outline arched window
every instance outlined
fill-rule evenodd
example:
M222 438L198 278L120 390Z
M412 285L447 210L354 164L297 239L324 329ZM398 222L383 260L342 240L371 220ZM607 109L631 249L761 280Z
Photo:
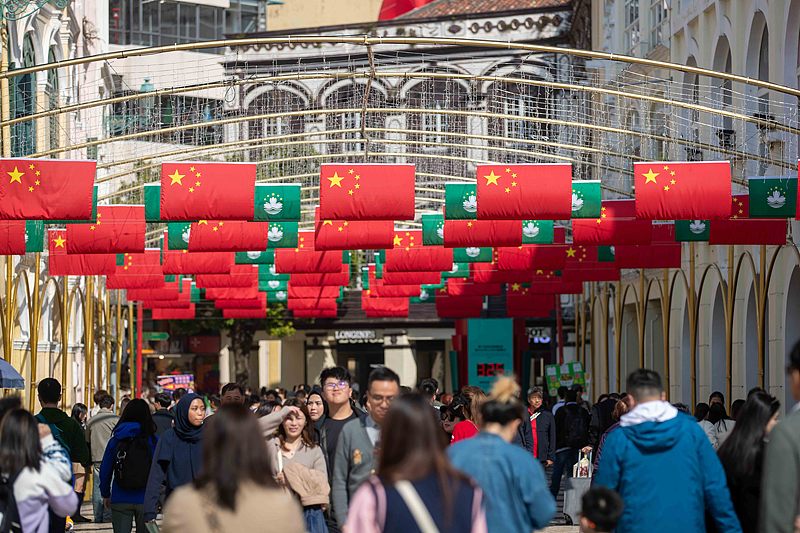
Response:
M536 119L548 119L552 117L552 91L536 84L524 83L509 84L505 83L495 83L489 88L487 96L487 110L492 114L488 126L488 134L498 139L490 144L502 148L510 148L534 152L547 152L550 148L541 144L534 144L526 141L550 141L553 133L551 124ZM526 157L518 153L511 156L506 152L499 151L492 154L493 158L501 161L510 157L514 160L523 162ZM512 77L525 77L531 80L536 78L516 73ZM531 160L540 159L540 156L532 156Z
M53 110L59 108L59 86L58 71L54 69L47 70L47 81L45 89L48 110ZM59 115L51 115L48 120L48 127L49 149L53 149L58 148L60 132ZM48 63L56 63L55 51L52 47L48 54Z
M249 114L253 115L287 113L303 110L306 106L302 97L294 92L277 87L256 97L248 106ZM266 139L272 137L302 133L305 129L305 118L301 115L284 116L252 121L248 123L248 139ZM266 158L270 150L266 144L261 146L253 146L250 151L250 160L257 161Z
M332 142L328 144L328 153L347 153L362 154L366 148L361 136L362 120L362 110L366 86L360 83L353 83L344 86L334 91L325 98L325 108L330 109L343 109L340 113L326 115L327 130L349 130L342 133L340 137L345 142L337 143ZM367 107L380 108L385 107L385 98L382 92L373 84L369 92ZM365 127L370 128L382 128L386 125L383 113L367 113ZM369 147L370 151L379 151L379 145L371 143ZM383 136L379 134L367 134L370 139Z
M466 117L446 113L450 111L467 110L469 98L468 90L462 84L452 80L427 80L416 84L408 92L406 98L407 108L431 110L431 113L409 113L407 119L407 129L415 131L409 135L408 139L412 144L414 152L428 154L438 154L449 157L443 158L421 157L416 162L418 171L425 173L460 176L467 170L462 158L466 156L466 148L447 146L442 144L468 144L467 138L447 133L468 133L468 123Z
M15 118L32 115L35 108L35 99L36 91L35 74L31 73L11 78L12 99L11 115ZM36 151L36 138L35 121L27 121L12 125L12 137L11 148L12 156L24 156ZM24 37L21 64L22 68L35 66L35 53L31 33Z
M769 64L769 36L768 29L765 25L762 35L760 44L758 60L758 78L763 81L769 81L770 77ZM760 89L758 93L758 115L765 118L769 117L770 113L769 98L768 90ZM758 154L763 158L769 158L769 148L766 137L763 133L759 136ZM769 166L768 160L760 160L758 167L758 175L765 175Z

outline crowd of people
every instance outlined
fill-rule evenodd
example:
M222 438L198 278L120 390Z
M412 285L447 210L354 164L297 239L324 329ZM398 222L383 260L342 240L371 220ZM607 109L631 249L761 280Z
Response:
M581 531L655 532L690 531L795 533L800 530L800 409L796 405L785 417L778 401L764 390L754 389L727 412L724 395L716 392L692 414L687 406L667 402L659 374L642 368L630 374L623 394L605 394L589 405L580 387L560 388L552 406L542 388L531 388L525 396L511 377L499 377L489 393L467 386L453 394L441 394L436 380L424 379L415 390L401 386L399 375L384 366L372 370L363 396L358 394L348 371L343 366L324 369L317 385L261 391L256 396L237 383L224 385L218 397L208 398L183 390L159 394L151 400L125 398L118 406L104 390L94 394L92 408L76 403L70 416L59 408L62 386L51 377L38 383L39 414L28 413L15 396L0 400L0 531L61 532L86 519L78 513L91 477L93 521L111 522L115 533L165 531L173 533L263 531L326 533L418 532L528 532L546 527L555 517L563 480L592 460L585 473L592 479L577 496L583 507L578 520ZM800 402L800 346L791 353L788 370L792 394Z

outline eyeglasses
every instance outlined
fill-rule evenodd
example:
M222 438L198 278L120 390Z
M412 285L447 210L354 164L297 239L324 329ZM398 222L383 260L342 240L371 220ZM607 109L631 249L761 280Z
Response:
M324 388L327 390L345 389L345 388L349 387L350 384L346 381L339 381L338 383L336 382L332 382L324 384Z

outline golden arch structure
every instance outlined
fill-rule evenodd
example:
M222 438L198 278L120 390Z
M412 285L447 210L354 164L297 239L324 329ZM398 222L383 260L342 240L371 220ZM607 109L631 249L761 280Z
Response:
M591 51L529 44L449 38L376 37L368 36L314 36L239 39L128 50L10 70L6 58L0 65L2 150L5 157L85 158L100 153L97 179L102 203L141 201L142 184L156 180L162 160L257 161L259 182L301 182L304 226L313 223L319 163L331 161L409 162L417 164L417 215L442 208L445 182L471 180L477 163L570 162L576 179L601 179L606 199L632 197L634 161L720 159L732 162L734 191L745 189L748 175L797 175L799 88L693 66ZM685 243L682 269L625 271L619 283L586 283L584 293L563 303L575 310L574 354L589 370L593 394L624 388L624 376L633 364L655 367L664 375L672 400L695 403L719 384L729 401L756 384L783 395L782 362L787 350L785 318L789 284L800 258L790 232L785 246L719 246ZM18 352L31 386L44 374L37 361L42 302L49 290L60 313L60 378L67 382L71 354L68 340L71 321L82 320L83 387L110 386L112 373L120 380L123 338L132 340L133 311L120 294L110 295L98 278L73 285L41 275L39 254L15 273L13 259L7 257L2 319L5 358ZM106 97L71 102L23 116L11 116L9 105L14 78L80 68L103 77L123 70L126 63L161 80L164 68L172 73L171 83L140 91L107 89ZM84 132L57 146L37 146L33 153L12 154L13 141L22 124L61 123L67 129L78 113L85 119ZM29 314L30 333L23 350L15 347L20 306ZM196 63L181 62L184 52L219 51ZM713 312L722 313L723 333L709 325ZM724 354L724 370L711 362L711 351ZM15 297L20 284L25 288L25 305ZM162 228L150 227L147 235L155 241ZM754 293L754 310L747 308L749 290ZM731 94L718 98L723 84Z

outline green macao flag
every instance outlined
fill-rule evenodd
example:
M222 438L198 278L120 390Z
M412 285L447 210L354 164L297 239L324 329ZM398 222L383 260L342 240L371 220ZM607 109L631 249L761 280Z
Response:
M362 267L361 270L361 279L362 287L365 291L369 289L369 272L368 274L369 267Z
M380 254L375 254L375 276L378 280L383 278L383 274L385 259L385 254L382 258Z
M94 184L92 195L92 214L90 220L48 220L45 222L49 225L79 224L91 224L97 222L97 210L98 190L99 186Z
M442 289L446 287L446 283L442 282L438 284L427 284L421 285L421 290L425 290L431 293L432 293L440 289Z
M675 239L679 242L708 242L710 233L710 220L675 220Z
M340 287L339 294L339 296L336 300L337 304L342 304L344 300L344 287Z
M205 296L205 289L201 289L196 287L197 286L192 285L191 290L190 298L192 303L198 303L206 299Z
M422 214L423 245L435 245L440 246L444 244L444 216L440 214Z
M173 283L177 280L177 276L175 275L165 275L164 277L164 281L168 283ZM124 266L124 261L121 263L118 262L118 266ZM121 255L124 259L124 254L118 254L118 259ZM180 293L182 287L180 284L179 287L179 291Z
M431 290L421 287L420 294L418 297L410 297L410 303L423 304L431 304L435 303L435 290Z
M275 251L271 249L270 250L260 251L236 252L235 257L235 264L273 264Z
M601 182L598 180L577 180L572 182L572 218L582 218L595 219L600 218L601 212Z
M26 252L44 252L44 227L45 229L44 221L40 220L27 220L25 230L25 240Z
M267 297L267 303L283 303L287 302L288 294L286 290L278 290L274 291L270 290L266 291Z
M552 244L554 239L554 222L551 220L522 220L522 244Z
M447 183L445 186L445 218L462 220L467 219L477 219L477 195L475 183Z
M145 215L146 222L161 222L160 200L161 194L161 187L160 183L148 183L143 186L144 195Z
M343 250L342 253L342 262L345 264L351 264L351 251L349 250Z
M598 260L601 262L615 262L615 250L614 246L598 246Z
M301 216L301 186L297 184L256 184L254 198L254 221L281 221L286 222L299 221Z
M288 281L284 280L268 280L264 281L259 281L259 291L286 291L288 288Z
M489 247L470 247L466 248L457 248L453 250L453 258L454 263L488 263L492 261L493 257L493 248Z
M259 281L279 280L283 281L287 281L290 279L290 275L285 273L278 273L274 264L260 264L258 268L259 268Z
M749 195L749 218L795 218L797 199L797 178L773 177L752 177L748 179Z
M189 244L191 226L191 222L167 222L168 246L170 250L188 250Z
M267 235L268 241L268 248L296 248L298 245L298 222L274 222L270 221Z
M450 271L442 271L442 278L468 278L470 272L469 263L454 263Z

